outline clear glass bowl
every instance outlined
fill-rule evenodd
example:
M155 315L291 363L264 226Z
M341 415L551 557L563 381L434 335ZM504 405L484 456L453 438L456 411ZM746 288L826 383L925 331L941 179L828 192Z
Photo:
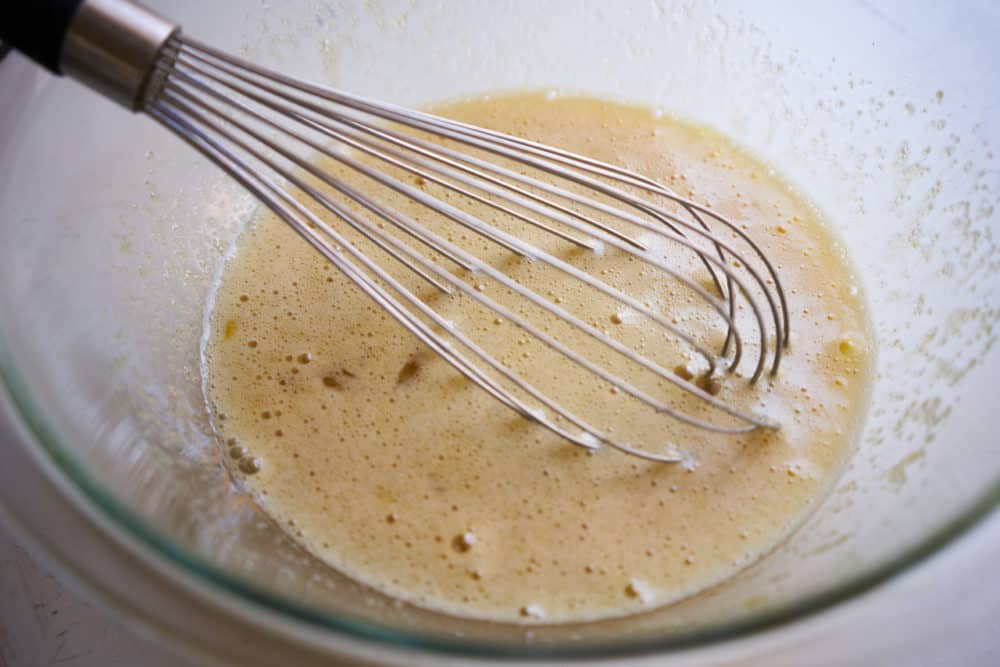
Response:
M230 484L220 465L201 398L198 351L208 291L230 244L255 205L250 197L148 119L128 114L70 82L53 80L14 55L0 64L0 370L8 411L23 435L5 454L6 511L52 544L72 533L81 546L55 558L70 572L88 571L89 585L128 597L119 580L141 571L133 586L158 578L212 603L216 618L239 619L248 629L280 626L321 654L354 645L408 647L474 656L623 655L710 644L808 614L867 589L932 552L994 507L1000 495L1000 450L994 443L992 380L1000 369L996 338L1000 256L996 246L1000 82L985 65L997 61L1000 13L993 3L911 3L907 14L892 13L893 3L823 3L806 11L794 2L471 2L431 4L300 0L278 3L162 1L148 3L202 39L290 73L366 95L410 105L490 91L557 87L659 106L716 126L769 160L827 212L859 270L879 338L876 384L864 437L836 489L787 543L725 585L664 609L619 620L533 629L457 619L391 601L321 565L294 544ZM39 472L76 519L61 527L59 515L38 519L43 482L26 490L16 484ZM94 565L99 544L131 545L136 563L112 572ZM156 601L130 600L136 610Z

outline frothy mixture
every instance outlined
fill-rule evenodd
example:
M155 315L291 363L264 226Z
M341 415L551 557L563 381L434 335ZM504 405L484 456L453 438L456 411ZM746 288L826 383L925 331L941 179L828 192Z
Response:
M516 622L560 622L622 615L669 603L717 584L782 541L829 487L848 453L864 409L870 348L866 318L851 269L817 212L768 168L712 131L636 107L592 99L517 95L445 105L434 112L573 150L641 172L741 223L777 265L788 294L794 336L778 377L750 387L744 377L728 377L715 391L733 405L762 411L782 424L781 431L736 436L704 433L624 402L601 381L567 372L552 376L551 358L513 325L476 309L468 299L444 296L412 274L397 273L420 297L496 348L498 355L537 382L550 382L565 404L652 452L674 444L689 456L685 464L652 464L605 448L591 455L514 414L437 358L276 217L264 213L243 235L216 292L204 354L207 393L228 465L265 510L309 550L334 567L393 596L454 614ZM444 220L432 220L399 197L373 192L382 201L468 248L620 338L685 374L692 357L646 318L582 293L571 279L487 243ZM715 346L724 332L708 310L669 280L654 280L648 266L614 251L598 257L542 235L529 237L640 297ZM453 267L454 274L510 305L518 303L483 278ZM462 201L463 208L491 221L498 216L481 205ZM444 198L434 184L401 175L419 189ZM571 341L583 351L596 344L580 335Z

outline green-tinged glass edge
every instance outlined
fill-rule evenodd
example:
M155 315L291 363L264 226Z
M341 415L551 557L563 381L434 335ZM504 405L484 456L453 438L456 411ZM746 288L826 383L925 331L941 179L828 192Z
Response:
M507 658L605 658L631 656L703 646L722 640L737 639L813 615L875 587L922 561L971 529L1000 504L1000 478L958 516L900 554L826 591L734 622L717 624L663 638L615 642L589 643L581 642L566 646L504 645L464 641L404 632L369 622L323 612L296 604L270 591L251 585L180 547L121 502L95 478L65 444L65 439L45 418L39 404L33 400L28 385L4 350L0 340L0 376L17 416L57 467L106 515L143 543L210 585L270 610L319 627L342 632L357 638L391 643L397 646L467 656Z

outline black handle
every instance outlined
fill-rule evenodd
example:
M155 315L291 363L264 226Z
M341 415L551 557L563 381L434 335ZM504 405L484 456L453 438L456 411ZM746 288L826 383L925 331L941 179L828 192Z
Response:
M64 38L72 19L83 0L0 0L0 40L13 47L54 73L60 74L59 64Z

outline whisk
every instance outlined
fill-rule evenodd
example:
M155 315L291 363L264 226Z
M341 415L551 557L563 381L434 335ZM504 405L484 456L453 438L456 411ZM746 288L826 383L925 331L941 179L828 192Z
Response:
M535 386L469 334L348 237L353 232L440 293L472 299L590 376L669 418L699 429L732 435L779 427L768 417L726 403L709 383L693 382L613 337L588 320L424 225L418 215L406 215L329 168L317 166L316 155L418 205L420 209L532 263L543 264L646 319L691 351L708 377L745 368L750 384L777 373L789 336L789 311L776 268L743 228L712 209L680 196L655 180L597 160L513 136L308 83L263 68L188 37L176 25L127 0L9 0L0 9L0 37L53 72L68 74L131 110L147 114L223 169L298 233L379 306L471 382L517 413L576 445L593 450L604 445L650 461L682 461L680 450L653 451L627 443L568 409L558 397ZM687 290L719 321L723 341L717 350L635 295L508 230L519 225L597 255L610 251L631 257ZM669 401L552 334L532 318L468 284L461 271L482 276L580 333L687 398ZM667 243L694 260L708 280L700 281L679 263L650 252L648 238ZM453 196L437 197L412 183L418 178ZM489 220L469 212L472 203L492 212ZM684 409L692 398L705 410Z

